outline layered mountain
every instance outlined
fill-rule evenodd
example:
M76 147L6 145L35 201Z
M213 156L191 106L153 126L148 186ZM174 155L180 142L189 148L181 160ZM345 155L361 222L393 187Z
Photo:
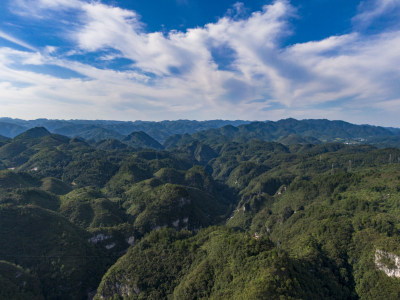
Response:
M394 130L322 120L283 120L279 122L261 122L172 136L167 150L145 132L132 132L125 141L110 139L90 143L79 138L55 134L42 127L32 128L0 144L0 240L5 241L0 250L0 298L11 299L218 299L397 299L400 292L400 233L399 229L400 219L400 150L396 148L378 148L358 139L384 138L387 134L394 142L397 136Z
M2 135L6 137L14 137L19 134L27 130L30 127L23 126L16 124L5 122L0 121L0 135Z
M397 132L381 127L366 125L356 125L342 121L316 120L304 120L286 119L275 122L270 121L266 122L255 122L236 127L229 125L216 129L211 129L195 133L191 135L175 135L168 138L163 144L168 148L178 147L195 140L212 144L219 144L234 141L241 142L248 141L252 139L259 139L265 141L280 141L286 144L333 142L345 142L351 144L372 142L379 138L383 140L397 138Z
M333 141L345 142L353 144L358 143L371 143L382 147L387 146L400 146L397 136L400 136L400 130L395 128L388 128L366 125L356 125L341 121L315 120L303 120L287 119L274 122L225 121L221 120L203 121L193 121L185 120L154 122L140 121L131 122L91 120L54 120L40 119L29 121L6 118L0 118L0 135L8 137L14 137L30 128L37 127L44 127L51 132L71 137L77 137L94 142L112 139L123 140L133 132L143 132L168 148L187 144L195 140L213 143L232 141L246 141L253 138L269 141L278 141L285 144L314 143Z
M74 124L54 129L52 132L70 137L77 137L82 138L86 140L90 140L97 141L111 139L122 139L123 135L115 131L98 126L94 125L80 125Z
M119 139L135 131L143 131L151 136L161 143L168 137L174 134L192 133L212 128L218 128L229 124L237 126L243 124L250 123L247 121L242 121L238 120L234 121L221 120L201 121L180 120L174 121L164 121L160 122L140 121L129 122L119 121L89 120L55 120L41 119L26 121L26 120L6 118L0 118L0 134L9 137L14 137L20 133L30 128L37 127L44 127L53 133L57 133L71 137L80 137L89 140L99 140L112 138Z

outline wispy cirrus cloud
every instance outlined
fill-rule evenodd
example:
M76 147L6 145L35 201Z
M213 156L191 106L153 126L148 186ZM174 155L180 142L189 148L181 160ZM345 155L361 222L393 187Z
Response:
M352 20L357 26L362 28L370 25L376 19L385 15L394 15L398 17L400 16L400 1L396 0L365 0L360 3L358 10L358 15L354 16Z
M31 53L3 48L0 52L0 79L7 83L0 86L0 107L6 97L22 104L27 96L44 108L39 112L56 117L78 117L85 118L85 114L94 112L96 118L141 119L191 118L198 119L224 118L273 119L291 116L301 118L306 117L351 118L359 122L366 122L362 116L367 116L370 109L387 111L387 121L397 119L396 113L389 109L390 104L398 103L400 69L400 52L400 31L392 28L383 30L367 36L356 30L344 35L331 36L321 40L282 46L281 41L290 34L290 20L297 11L287 0L278 0L245 17L239 13L244 7L238 3L236 7L237 14L229 13L214 23L184 31L147 32L137 12L96 2L57 0L17 0L21 11L36 3L36 14L43 17L53 18L44 11L76 10L74 25L68 29L68 38L76 47L68 52L49 46ZM385 13L399 1L384 0L361 6L353 21L366 24ZM40 74L28 67L33 64L50 64L71 70L83 76L74 78L60 78L55 74ZM132 62L128 68L120 69L100 68L95 64L76 58L93 54L97 63L123 58ZM25 106L16 104L12 111L26 111ZM78 113L73 108L80 103L82 107Z
M38 50L34 47L25 42L20 40L20 39L14 37L0 30L0 38L4 39L22 47L33 51L37 51Z
M31 18L45 18L50 16L46 13L50 10L56 11L62 9L60 10L71 9L80 9L85 3L85 1L79 0L15 0L10 4L10 8L14 14L25 16Z

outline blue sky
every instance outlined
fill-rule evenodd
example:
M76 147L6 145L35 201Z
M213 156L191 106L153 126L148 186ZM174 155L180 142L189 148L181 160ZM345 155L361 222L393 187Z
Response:
M0 116L16 117L26 119L35 118L145 120L184 119L226 119L275 120L288 117L341 119L356 123L365 123L399 127L400 95L400 0L277 0L273 1L187 0L164 0L142 1L114 0L93 1L81 0L1 0L0 5Z

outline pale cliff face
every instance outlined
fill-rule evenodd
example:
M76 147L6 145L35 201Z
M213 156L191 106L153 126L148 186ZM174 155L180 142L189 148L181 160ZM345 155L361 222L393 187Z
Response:
M380 250L377 249L375 253L375 264L379 270L384 271L387 276L392 277L400 277L400 257L394 254L390 253ZM384 260L389 262L392 265L388 266L388 264L384 262Z

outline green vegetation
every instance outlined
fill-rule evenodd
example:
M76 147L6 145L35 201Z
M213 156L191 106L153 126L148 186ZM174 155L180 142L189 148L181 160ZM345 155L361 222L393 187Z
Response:
M53 134L43 128L34 128L12 139L0 139L0 240L4 241L0 250L0 299L84 299L96 295L95 299L398 299L400 295L400 217L400 150L396 148L379 149L367 144L345 145L345 139L376 138L387 133L386 129L319 120L298 121L289 119L278 122L253 123L236 127L230 125L220 128L168 138L163 147L144 132L131 133L127 139L118 137L95 142ZM108 123L111 134L121 123ZM58 124L47 121L55 126L71 126L62 121ZM99 129L88 126L81 131ZM75 125L67 130L76 131Z
M121 136L125 136L135 131L142 131L151 136L161 143L168 137L175 134L192 133L213 128L218 128L230 124L236 126L249 123L248 121L229 121L221 120L199 121L182 120L155 122L144 121L126 122L122 121L86 120L54 120L42 119L27 121L18 119L4 118L0 118L0 135L8 137L14 137L30 128L41 126L46 128L53 133L64 135L70 137L80 137L89 140L95 140L112 138L116 138L120 139Z
M98 290L98 299L111 298L116 294L131 299L160 299L164 298L179 299L277 299L281 297L285 299L316 299L329 298L342 299L350 296L348 291L330 271L328 266L318 267L319 261L311 257L301 260L289 257L286 253L279 251L269 239L260 239L256 240L248 234L221 227L210 227L194 236L188 232L178 232L166 229L153 232L133 248L112 267L108 271L102 281ZM309 271L310 268L320 269L324 276Z
M71 191L71 186L64 182L56 178L48 177L42 179L42 183L41 188L42 189L48 192L50 192L57 195L62 195L66 194Z
M86 140L93 141L97 141L104 140L112 138L122 139L123 135L115 131L98 126L94 125L88 125L68 125L55 129L54 132L55 133L63 135L70 137L77 137L82 138Z
M371 143L375 143L380 146L399 146L398 141L393 137L397 135L394 131L385 128L366 125L356 125L341 121L315 120L304 120L287 119L274 122L270 121L266 122L254 122L236 127L229 125L219 128L211 129L195 133L188 137L186 134L172 136L166 139L164 145L169 149L174 147L181 146L195 140L215 144L235 141L240 142L248 141L252 139L257 139L265 141L277 141L287 145L296 144L308 144L306 143L318 144L322 142L346 142L352 144ZM387 139L388 144L384 144Z
M390 277L377 267L375 260L376 249L399 255L398 209L400 174L400 165L393 162L395 157L400 157L400 151L396 149L377 150L367 146L346 146L338 144L286 147L279 144L253 140L248 143L234 143L215 146L219 157L210 160L209 165L215 177L230 186L239 197L236 208L226 224L231 230L224 227L211 227L196 234L162 230L153 232L118 261L105 275L98 291L98 297L112 297L117 295L131 299L157 299L161 298L182 299L208 298L213 299L278 299L344 299L374 299L382 297L386 299L396 299L400 291L400 279ZM162 169L155 174L155 178L136 183L126 194L137 201L126 201L124 205L135 203L127 209L133 214L151 206L151 214L164 207L160 201L154 208L150 202L159 197L157 193L168 196L169 190L161 192L162 180L187 185L182 170ZM388 267L396 269L393 259L385 262ZM253 245L256 250L250 251L246 243ZM174 216L172 211L167 211L166 216Z
M84 297L88 290L94 289L104 267L101 261L101 252L88 243L89 234L71 224L58 214L33 205L18 206L12 205L0 205L0 240L8 242L2 244L0 251L0 259L19 265L26 269L30 269L31 273L39 279L45 298L60 299L79 299Z
M40 283L38 279L22 268L9 262L4 261L0 261L0 299L30 300L43 300L44 298L42 294Z
M133 132L124 138L122 141L133 148L139 149L148 148L161 150L163 147L160 143L144 132L143 131L139 131L137 132Z
M119 208L117 204L108 199L100 192L90 187L84 187L86 188L77 189L67 194L61 198L61 202L60 213L64 216L71 222L86 229L90 228L107 227L111 227L122 223L126 220L125 213Z
M128 147L128 145L123 143L118 140L114 139L108 139L104 140L101 140L96 143L95 144L96 147L101 150L110 150L108 151L116 150L120 150L127 149Z

